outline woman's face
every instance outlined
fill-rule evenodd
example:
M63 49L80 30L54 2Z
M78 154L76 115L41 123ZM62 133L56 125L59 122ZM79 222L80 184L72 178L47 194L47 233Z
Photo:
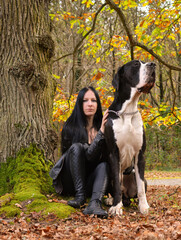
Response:
M85 94L83 100L83 111L86 116L86 117L90 117L94 116L97 110L97 100L95 95L93 91L89 89Z

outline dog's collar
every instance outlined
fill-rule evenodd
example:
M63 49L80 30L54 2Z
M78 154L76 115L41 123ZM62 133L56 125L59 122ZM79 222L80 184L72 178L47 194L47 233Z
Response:
M134 115L139 112L138 111L138 110L134 112L126 113L124 112L120 113L117 111L112 110L108 110L108 112L110 112L114 113L119 117L122 115L131 115L129 116Z

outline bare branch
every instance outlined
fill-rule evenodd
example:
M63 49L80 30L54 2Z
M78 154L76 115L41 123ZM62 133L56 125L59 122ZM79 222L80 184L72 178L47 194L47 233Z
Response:
M134 44L133 34L132 34L130 29L126 22L127 22L125 17L123 13L119 7L112 1L110 0L106 0L106 3L109 4L110 7L116 11L120 18L125 30L127 34L131 45L135 45Z
M166 62L159 56L155 53L154 52L152 49L150 49L144 45L140 43L136 42L134 42L134 46L137 46L145 50L151 54L153 56L160 62L171 70L181 71L181 67L172 65Z
M172 91L174 95L173 104L172 108L174 109L175 106L176 94L173 82L171 68L169 72L169 77L171 84Z
M57 61L61 60L61 59L71 55L74 55L78 50L81 45L86 37L93 31L94 31L97 18L98 15L101 11L107 4L108 3L103 3L105 4L102 4L98 10L95 15L91 29L89 30L77 44L74 49L73 52L66 54L62 56L57 59L53 60L53 63Z
M181 186L178 186L173 193L168 194L169 197L177 193L177 192L180 187Z
M119 7L119 6L115 4L112 0L106 0L106 3L109 4L110 7L116 11L120 18L126 32L127 36L128 36L131 47L131 49L136 46L137 46L143 49L148 52L153 56L160 62L171 70L181 71L181 67L172 65L166 62L151 49L150 49L144 45L134 40L133 35L130 28L129 27L126 22L126 19L122 11Z
M55 60L53 60L53 62L51 63L53 63L62 59L73 54L73 52L71 53L69 53L62 56Z

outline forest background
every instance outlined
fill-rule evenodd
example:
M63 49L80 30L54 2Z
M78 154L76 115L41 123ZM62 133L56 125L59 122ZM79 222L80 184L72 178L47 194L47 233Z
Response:
M47 196L54 192L49 174L49 170L61 155L60 149L61 131L63 124L71 113L75 103L78 91L83 87L91 85L95 87L99 93L104 111L108 108L113 99L114 93L112 86L112 79L118 67L133 59L138 59L142 61L153 61L157 64L156 75L156 83L150 94L142 96L139 103L139 108L143 119L147 137L146 170L181 170L181 123L181 104L181 2L169 0L126 0L122 1L112 0L99 1L83 0L13 0L0 0L0 30L1 34L0 43L0 177L0 215L15 216L22 214L22 210L28 212L41 211L46 214L53 212L62 217L68 216L73 210L56 202L47 202Z
M152 90L150 94L142 97L139 103L139 109L141 112L147 136L146 167L148 170L157 169L171 169L173 170L181 168L181 140L180 136L181 132L180 126L181 114L180 104L181 98L181 30L181 6L180 1L168 1L144 0L136 1L132 0L120 1L101 1L81 0L74 1L69 0L52 3L50 10L50 16L52 20L53 34L56 45L56 55L54 59L53 70L53 75L56 79L58 83L57 91L55 96L53 117L57 127L61 129L65 120L70 115L76 101L77 93L82 87L92 85L98 90L104 110L109 107L113 99L114 91L111 84L114 75L118 67L133 59L138 59L144 61L154 61L157 65L157 76L156 85Z

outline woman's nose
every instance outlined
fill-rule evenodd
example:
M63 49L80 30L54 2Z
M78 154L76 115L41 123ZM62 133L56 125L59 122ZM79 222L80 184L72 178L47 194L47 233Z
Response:
M88 102L88 105L92 105L92 101L90 99Z

